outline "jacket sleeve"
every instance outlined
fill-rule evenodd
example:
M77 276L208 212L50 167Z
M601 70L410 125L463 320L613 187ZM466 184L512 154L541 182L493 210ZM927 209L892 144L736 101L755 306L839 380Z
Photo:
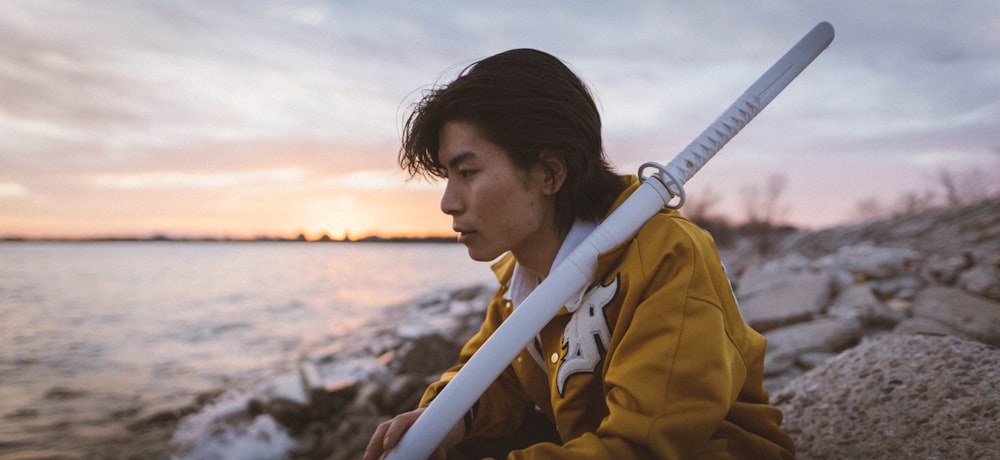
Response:
M475 406L472 430L466 437L494 437L510 435L519 427L529 410L533 409L533 403L521 386L511 366L507 367L480 397ZM459 363L445 372L439 380L428 387L418 405L425 408L435 398L486 340L490 337L503 321L501 306L504 301L498 292L491 301L487 309L486 317L480 330L462 348L459 358Z
M726 440L711 438L719 432L728 411L738 396L747 372L741 354L727 333L727 323L734 320L725 313L718 294L719 282L709 273L716 268L708 266L699 251L699 244L674 228L657 230L674 233L672 238L656 241L658 247L642 247L641 239L630 246L625 257L637 260L642 269L630 274L630 280L623 291L624 303L612 333L612 339L603 365L604 395L608 413L595 431L566 441L564 445L541 444L510 454L514 459L601 458L629 459L652 458L701 458L724 453Z

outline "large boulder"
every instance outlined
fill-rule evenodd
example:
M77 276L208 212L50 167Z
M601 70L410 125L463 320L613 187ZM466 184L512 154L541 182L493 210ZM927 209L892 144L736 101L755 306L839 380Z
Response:
M413 374L426 375L439 373L455 364L462 345L437 334L433 334L415 338L405 343L397 350L389 363L389 369L396 374Z
M831 264L851 273L857 280L878 279L884 279L911 271L922 258L922 254L914 250L899 248L882 247L869 244L861 244L861 245L847 246L841 248L834 254L824 259L823 264Z
M798 324L771 331L766 334L767 340L767 348L765 356L765 375L772 375L784 372L789 367L794 364L799 356L808 353L835 353L845 349L854 344L861 338L862 328L860 321L855 318L840 319L836 318L825 318L814 321Z
M1000 301L1000 269L994 266L981 265L973 268L961 274L958 280L958 285L970 292L995 300Z
M758 330L766 330L810 319L813 315L820 313L830 299L832 291L830 276L824 272L800 271L791 271L765 265L751 267L740 277L736 293L742 315L747 323Z
M887 305L877 298L871 287L866 283L847 285L835 298L827 310L828 315L839 318L856 318L865 327L890 329L906 319L906 312L901 308L892 308L892 304ZM891 293L894 296L899 291Z
M973 339L995 346L1000 346L1000 304L985 298L970 294L962 289L938 286L932 286L923 290L915 298L912 307L913 317L930 319L946 325Z
M948 458L994 458L1000 450L1000 350L978 342L951 337L901 335L883 335L867 340L795 379L773 397L773 401L785 414L784 427L796 442L798 459L878 458L883 459Z

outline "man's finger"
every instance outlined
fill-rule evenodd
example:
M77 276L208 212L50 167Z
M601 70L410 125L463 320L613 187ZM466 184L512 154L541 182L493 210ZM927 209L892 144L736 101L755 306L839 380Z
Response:
M385 434L392 420L381 423L372 436L366 448L363 459L366 460L377 460L379 456L384 450L383 446Z
M393 422L386 431L383 438L383 449L387 451L396 446L402 436L412 423L412 419L408 418L406 413L393 419Z

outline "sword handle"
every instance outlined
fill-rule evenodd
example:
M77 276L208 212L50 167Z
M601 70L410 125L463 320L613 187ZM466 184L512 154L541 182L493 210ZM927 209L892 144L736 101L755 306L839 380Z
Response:
M817 25L778 60L690 144L681 151L669 164L664 167L651 163L644 164L639 171L640 177L646 168L653 167L661 171L655 175L676 197L675 187L681 187L717 153L730 140L759 113L831 43L834 37L834 28L827 22L822 22ZM671 207L680 207L682 201Z

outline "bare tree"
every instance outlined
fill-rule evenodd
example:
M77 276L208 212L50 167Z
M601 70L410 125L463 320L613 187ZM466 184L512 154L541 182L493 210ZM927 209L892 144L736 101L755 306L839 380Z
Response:
M694 196L689 196L683 208L683 213L691 220L696 222L714 219L713 210L722 197L714 191L711 187L706 186L700 193Z
M911 215L926 211L935 208L935 194L932 190L927 190L922 193L912 191L905 193L899 197L890 214L895 217L902 216Z
M775 174L769 177L766 184L764 200L765 211L765 221L773 225L779 225L779 220L783 220L788 211L787 207L781 204L781 200L788 183L787 176Z
M870 197L855 203L856 211L860 219L864 221L873 220L884 217L885 213L877 197Z
M746 216L746 221L741 227L741 232L752 240L757 251L762 254L770 252L783 229L779 226L778 221L788 209L781 204L781 199L787 185L787 178L780 174L772 174L767 179L763 188L753 185L744 187L740 190Z
M953 206L960 205L962 201L959 195L958 187L956 183L955 175L946 169L941 169L938 173L938 177L939 183L944 190L945 205Z
M741 187L741 196L744 206L747 224L764 224L774 226L778 224L778 220L787 212L787 207L781 206L781 199L788 182L786 176L779 174L773 174L768 177L762 190L755 185Z
M995 156L991 159L984 159L974 167L963 170L953 171L943 167L938 171L937 178L943 193L944 205L951 206L956 206L976 203L986 199L1000 197L1000 147L995 147L991 153Z
M1000 198L1000 146L992 149L993 159L983 161L974 168L956 171L943 168L937 171L936 177L938 188L919 191L907 191L898 196L892 206L883 206L875 196L859 201L856 205L856 213L863 220L910 215L945 206L961 206L978 203L984 200Z
M740 188L740 197L743 204L743 210L745 214L745 223L749 224L754 223L762 222L762 211L760 205L760 191L757 185L745 186Z
M686 217L711 234L719 247L728 246L734 242L734 231L725 217L714 213L715 206L720 202L721 196L709 187L705 187L701 192L693 196L689 195L682 211Z

